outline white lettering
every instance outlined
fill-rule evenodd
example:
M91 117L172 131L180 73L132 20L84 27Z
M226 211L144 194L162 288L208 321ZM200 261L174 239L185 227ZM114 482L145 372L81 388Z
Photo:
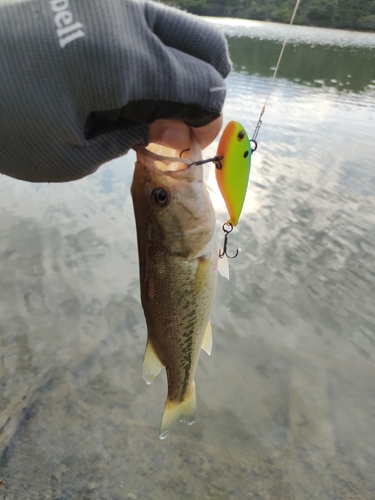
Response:
M66 10L69 6L69 1L67 0L50 0L51 7L53 12L60 12Z
M82 23L78 22L73 23L73 15L69 9L69 0L49 0L52 12L56 13L54 16L54 21L56 28L56 33L58 37L58 41L61 48L63 48L72 41L85 36Z
M59 12L55 15L54 19L56 27L58 28L62 28L65 26L67 26L72 23L73 17L72 13L69 11L62 11L64 12Z
M60 29L57 29L56 31L59 38L63 37L68 34L78 29L83 28L83 25L79 22L75 22L77 23L72 24Z
M59 40L59 44L61 48L64 48L67 44L76 39L85 36L85 33L81 30L79 30L69 35L64 38L60 38Z

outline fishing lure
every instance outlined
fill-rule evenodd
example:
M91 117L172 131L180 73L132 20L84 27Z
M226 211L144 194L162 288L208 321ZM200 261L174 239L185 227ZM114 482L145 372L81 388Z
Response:
M236 227L239 221L245 198L249 179L251 163L251 154L257 147L252 150L250 140L246 131L240 123L235 121L230 121L227 125L220 139L217 151L217 157L221 157L220 161L215 162L216 168L216 179L221 193L224 199L230 218L226 223Z
M219 142L216 157L194 162L195 165L213 162L216 168L216 179L227 208L230 217L228 221L223 224L223 230L225 234L224 244L224 248L220 253L221 259L225 255L229 258L234 258L238 255L238 251L231 257L227 252L227 244L228 236L232 231L234 226L238 224L242 210L249 180L252 153L256 150L257 144L254 138L250 140L246 131L240 123L235 121L230 121L224 130ZM253 149L250 144L254 145Z

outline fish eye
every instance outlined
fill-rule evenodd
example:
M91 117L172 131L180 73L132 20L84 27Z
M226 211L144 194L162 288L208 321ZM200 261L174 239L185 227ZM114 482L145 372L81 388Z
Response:
M244 139L245 135L245 131L243 130L242 130L238 133L237 138L240 142L241 141Z
M151 196L152 199L155 204L159 206L164 206L168 203L169 199L168 192L163 188L157 188L152 191Z

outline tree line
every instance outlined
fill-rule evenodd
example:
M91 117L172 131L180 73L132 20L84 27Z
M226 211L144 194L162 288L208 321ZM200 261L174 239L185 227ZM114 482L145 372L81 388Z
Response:
M375 0L302 0L295 20L295 24L348 29L375 31ZM243 18L257 20L264 20L285 23L289 23L295 4L295 0L161 0L165 3L198 15Z

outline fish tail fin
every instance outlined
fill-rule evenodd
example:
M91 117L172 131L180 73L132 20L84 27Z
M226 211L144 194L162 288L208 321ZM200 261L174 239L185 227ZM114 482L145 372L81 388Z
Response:
M160 428L159 435L159 439L165 439L169 433L178 422L183 422L189 425L194 423L196 412L196 401L195 384L194 382L191 390L184 398L181 402L175 402L168 399L165 404L164 411Z

